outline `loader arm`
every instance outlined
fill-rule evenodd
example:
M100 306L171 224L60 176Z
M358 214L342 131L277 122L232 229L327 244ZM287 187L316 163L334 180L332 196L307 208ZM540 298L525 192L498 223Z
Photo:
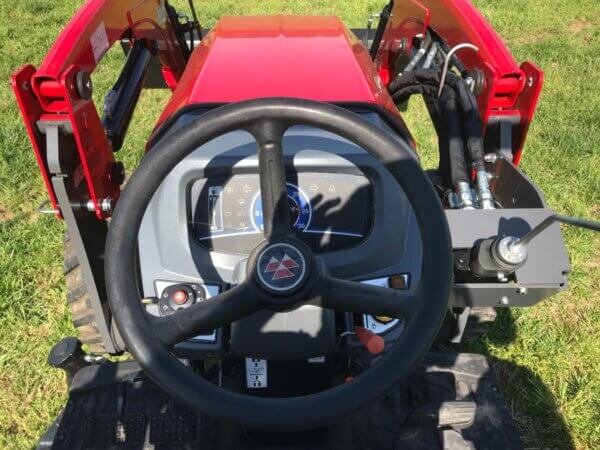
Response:
M464 49L457 52L464 70L479 78L477 100L490 145L504 147L508 154L512 153L513 163L519 165L528 129L535 111L543 82L543 72L531 62L524 62L519 66L502 40L481 14L469 0L408 0L391 2L388 8L389 14L383 14L378 37L372 48L372 55L381 78L386 85L392 81L398 69L397 64L403 57L410 59L418 50L417 46L424 42L419 37L435 33L446 45L446 51L460 44L468 43L477 47L478 51Z
M147 51L158 56L166 84L173 90L185 69L187 53L181 45L168 11L169 4L160 0L88 0L62 32L37 70L31 65L24 66L13 75L12 84L54 210L60 210L51 181L46 141L43 135L46 123L59 123L73 137L80 164L72 175L77 178L78 185L84 182L85 189L77 189L79 200L95 213L100 220L109 216L107 204L115 202L119 195L119 177L115 176L115 160L112 147L92 99L91 75L108 50L115 42L125 39L132 43L141 42Z

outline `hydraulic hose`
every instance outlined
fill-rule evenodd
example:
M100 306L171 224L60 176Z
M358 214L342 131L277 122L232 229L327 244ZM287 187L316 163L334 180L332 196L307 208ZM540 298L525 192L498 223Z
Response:
M465 130L466 144L472 164L483 161L484 152L482 120L478 109L475 97L461 78L452 73L447 73L445 85L439 100L443 101L444 95L455 95L460 109L461 117ZM415 94L421 94L430 99L437 99L437 89L440 83L440 74L431 70L417 70L404 73L391 83L388 89L395 103L402 103ZM435 87L435 91L430 88Z
M477 184L482 202L481 206L486 209L495 207L490 193L483 159L484 155L483 125L475 97L462 78L452 73L446 74L444 87L438 99L438 93L441 77L436 71L422 69L403 73L392 82L388 88L393 100L398 104L403 103L415 94L422 94L439 137L440 165L440 174L444 183L455 188L459 196L461 206L471 208L474 204L470 190L470 178L466 159L477 172Z
M455 186L459 183L469 183L469 174L467 166L467 161L465 157L465 148L462 136L462 129L456 98L451 95L442 97L439 102L432 102L427 98L426 103L438 135L441 173L442 180L447 184Z
M450 88L444 88L441 97L437 100L437 86L433 83L429 82L427 78L422 76L423 71L415 71L400 75L390 86L390 92L394 101L398 104L405 102L413 95L420 94L424 97L439 139L440 167L440 174L444 183L448 186L456 186L460 183L468 183L470 179L467 166L461 121L462 114L457 101L458 97L454 89Z

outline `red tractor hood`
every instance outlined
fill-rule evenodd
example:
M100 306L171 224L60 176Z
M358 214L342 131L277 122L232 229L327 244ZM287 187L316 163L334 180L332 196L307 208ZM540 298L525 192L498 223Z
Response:
M357 38L335 16L238 16L221 18L193 53L169 103L159 121L159 125L183 107L194 104L220 104L267 97L292 97L337 103L349 102L377 104L396 114L397 110L379 78L368 52Z

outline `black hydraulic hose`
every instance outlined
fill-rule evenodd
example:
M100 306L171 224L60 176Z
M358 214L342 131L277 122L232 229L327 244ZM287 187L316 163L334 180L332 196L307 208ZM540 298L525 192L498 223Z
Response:
M455 182L461 180L453 180L452 172L451 147L449 135L448 128L444 120L444 114L441 109L441 103L437 101L432 101L429 96L423 95L424 101L428 110L438 137L439 164L438 169L438 173L441 179L443 186L448 187L455 186ZM467 177L467 171L460 178ZM462 159L466 165L464 155ZM461 162L459 166L463 165Z
M432 83L424 83L419 71L414 71L400 76L390 87L392 98L397 104L407 101L412 95L419 94L423 95L437 133L439 142L440 174L442 180L446 186L455 186L459 183L464 182L468 183L470 179L465 154L465 148L463 136L462 110L459 106L459 99L454 89L446 87L442 92L441 98L437 99L437 92L438 86Z
M452 90L457 99L460 109L465 130L466 144L471 161L475 166L482 163L484 154L483 127L481 117L477 105L475 97L461 78L451 73L447 73L444 87L440 102L445 95L451 95ZM388 89L396 103L401 103L407 100L410 96L419 93L433 101L437 100L437 88L439 87L441 75L437 71L427 70L416 70L401 75L391 83ZM436 87L435 91L431 91L430 87Z
M484 154L483 129L483 124L475 97L463 79L453 74L447 74L446 84L447 82L454 88L458 95L460 105L463 113L467 145L473 164L480 164L483 162Z
M463 182L468 183L470 179L465 156L465 148L462 136L462 128L456 98L452 95L443 95L440 99L435 101L429 96L425 94L424 99L438 136L439 156L440 161L439 166L440 176L445 186L455 186L459 183ZM430 87L432 93L434 88Z
M441 103L441 111L446 130L446 140L448 143L448 152L451 163L449 168L453 187L462 182L469 183L470 178L465 157L465 148L462 136L462 127L458 105L455 98L451 97Z

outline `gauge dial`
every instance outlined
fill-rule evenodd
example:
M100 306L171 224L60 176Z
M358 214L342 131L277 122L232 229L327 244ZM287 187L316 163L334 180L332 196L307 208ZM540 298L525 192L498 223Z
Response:
M293 227L296 231L301 232L310 226L312 215L312 210L309 199L303 191L291 183L287 183L287 191L290 214L290 220ZM251 203L251 207L250 214L254 228L260 231L264 229L263 220L262 199L261 201L260 192L258 192Z

